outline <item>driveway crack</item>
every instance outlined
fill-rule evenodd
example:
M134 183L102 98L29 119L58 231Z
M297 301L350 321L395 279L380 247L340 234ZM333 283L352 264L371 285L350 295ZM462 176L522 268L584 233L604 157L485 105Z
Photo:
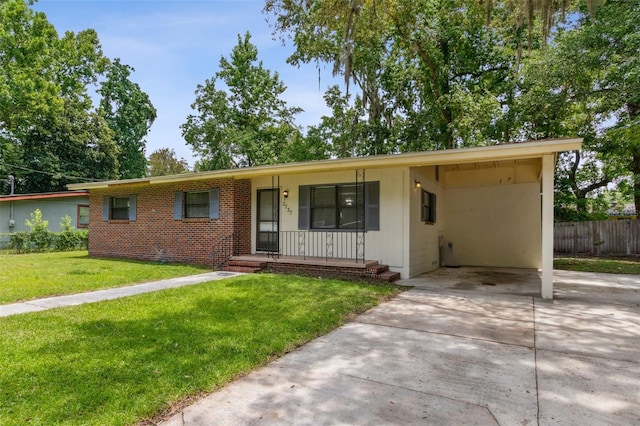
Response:
M495 421L497 425L501 425L500 424L487 405L475 403L470 401L454 398L447 396L435 393L422 391L408 387L396 385L394 384L381 381L374 380L367 378L349 374L339 374L342 376L377 384L385 386L390 387L406 390L407 391L419 393L425 395L435 396L435 397L469 405L483 408L487 410L491 416Z
M530 349L534 349L534 347L525 344L521 344L510 342L503 342L486 338L470 336L467 336L459 334L428 330L423 330L411 327L405 327L394 325L384 324L358 319L356 319L351 322L362 324L395 329L412 331L420 333L432 334L459 338L477 341L492 343L502 345L518 347ZM535 347L535 339L533 344Z

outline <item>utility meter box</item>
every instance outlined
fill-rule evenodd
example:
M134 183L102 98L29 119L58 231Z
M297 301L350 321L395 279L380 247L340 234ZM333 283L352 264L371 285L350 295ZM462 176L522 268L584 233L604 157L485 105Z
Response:
M11 228L15 227L15 219L10 219L9 222L9 227Z

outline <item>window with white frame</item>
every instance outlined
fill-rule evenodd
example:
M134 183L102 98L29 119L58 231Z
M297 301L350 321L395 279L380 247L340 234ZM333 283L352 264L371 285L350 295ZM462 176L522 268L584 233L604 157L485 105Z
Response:
M432 224L436 222L436 195L427 191L423 189L421 197L421 221Z
M89 224L89 205L83 204L81 204L77 206L77 216L76 227L79 228L87 228Z

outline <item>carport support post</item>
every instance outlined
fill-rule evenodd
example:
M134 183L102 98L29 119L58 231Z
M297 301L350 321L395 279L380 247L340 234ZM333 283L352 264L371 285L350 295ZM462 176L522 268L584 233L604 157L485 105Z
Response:
M541 183L542 207L542 260L541 287L541 296L545 299L553 299L553 247L554 217L554 179L555 159L555 155L544 155L542 159Z

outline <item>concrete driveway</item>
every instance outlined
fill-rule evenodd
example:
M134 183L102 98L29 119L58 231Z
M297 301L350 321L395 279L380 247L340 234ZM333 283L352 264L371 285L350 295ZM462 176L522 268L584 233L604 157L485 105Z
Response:
M607 425L640 424L640 277L555 271L555 299L550 301L539 299L540 284L537 273L532 271L478 268L443 269L403 283L414 288L356 318L344 326L242 378L175 414L165 425L282 424L335 424L532 425Z

